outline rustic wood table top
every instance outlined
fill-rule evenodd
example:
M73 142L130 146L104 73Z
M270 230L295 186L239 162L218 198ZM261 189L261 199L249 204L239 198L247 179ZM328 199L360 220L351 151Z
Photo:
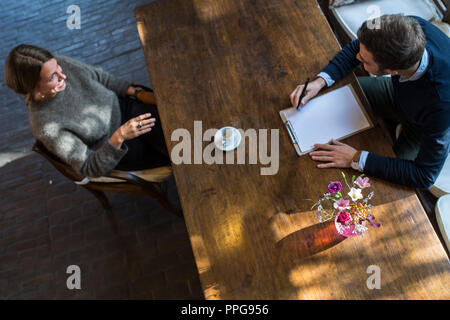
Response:
M326 190L329 182L341 179L341 169L318 169L309 156L298 157L277 112L290 106L289 94L303 79L316 75L341 48L315 0L161 0L136 9L137 24L156 97L167 145L170 151L180 142L172 140L172 133L179 128L187 129L193 141L202 137L194 133L194 121L202 121L202 130L232 126L243 129L279 129L279 171L273 175L262 175L260 169L270 166L260 162L248 165L248 150L245 164L207 164L199 158L194 159L194 154L212 142L193 143L192 164L173 165L174 174L195 259L206 299L421 299L450 298L450 265L449 260L416 195L411 189L372 178L374 215L383 226L369 229L362 237L344 238L336 233L333 222L318 223L308 199L319 199ZM359 149L394 156L388 140L374 118L354 74L337 82L332 89L351 83L371 116L375 127L343 141ZM370 266L380 267L381 289L369 289L367 283L373 272ZM349 169L343 171L349 176L356 173Z

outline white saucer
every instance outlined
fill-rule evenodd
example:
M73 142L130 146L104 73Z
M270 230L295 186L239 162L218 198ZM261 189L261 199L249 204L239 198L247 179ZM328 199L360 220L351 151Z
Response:
M227 126L229 127L224 127L218 130L215 135L214 138L214 142L216 147L220 150L225 151L229 151L233 150L238 147L241 142L241 138L242 140L241 134L237 128L231 127ZM227 130L231 130L232 132L235 136L233 143L225 145L225 147L224 148L223 141L223 137L226 131Z

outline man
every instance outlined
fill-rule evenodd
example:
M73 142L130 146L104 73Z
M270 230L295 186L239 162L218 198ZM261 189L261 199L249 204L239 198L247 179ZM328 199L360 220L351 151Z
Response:
M387 120L402 124L402 130L393 148L397 158L384 157L367 151L359 151L348 145L334 140L327 144L315 145L320 151L310 152L311 159L327 163L319 164L319 168L339 167L344 168L351 167L372 176L416 188L428 188L433 185L441 170L449 152L450 136L450 39L434 25L418 17L411 17L400 15L386 15L379 18L380 22L366 21L358 31L358 39L351 42L318 74L316 79L309 84L305 96L301 102L302 107L321 90L325 85L329 86L352 71L362 63L366 71L377 76L388 74L392 77L358 77L359 82L375 112ZM291 103L296 106L303 88L301 84L291 94Z

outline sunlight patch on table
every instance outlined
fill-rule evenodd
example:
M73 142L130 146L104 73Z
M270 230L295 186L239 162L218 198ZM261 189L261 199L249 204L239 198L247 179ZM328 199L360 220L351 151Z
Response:
M222 221L220 225L217 225L214 231L214 237L216 242L220 249L225 250L231 250L236 248L242 245L243 238L242 213L240 208L231 207L226 210L233 213L223 213L223 216L227 219Z
M193 0L193 5L195 9L197 15L202 22L210 22L220 18L225 15L233 14L236 10L233 2L229 0L219 0L221 1L213 0Z
M194 253L196 256L196 262L199 274L201 275L201 274L205 273L210 270L211 264L209 260L204 242L201 236L195 235L190 237L192 247L196 249Z

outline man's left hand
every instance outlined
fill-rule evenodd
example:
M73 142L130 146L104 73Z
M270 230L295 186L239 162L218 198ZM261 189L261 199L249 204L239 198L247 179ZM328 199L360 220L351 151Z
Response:
M333 140L328 144L319 144L313 145L317 148L323 150L317 151L313 151L309 153L313 160L327 162L327 163L317 165L318 168L330 168L334 167L339 168L349 168L351 164L353 158L358 151L352 147L348 145L335 140Z

